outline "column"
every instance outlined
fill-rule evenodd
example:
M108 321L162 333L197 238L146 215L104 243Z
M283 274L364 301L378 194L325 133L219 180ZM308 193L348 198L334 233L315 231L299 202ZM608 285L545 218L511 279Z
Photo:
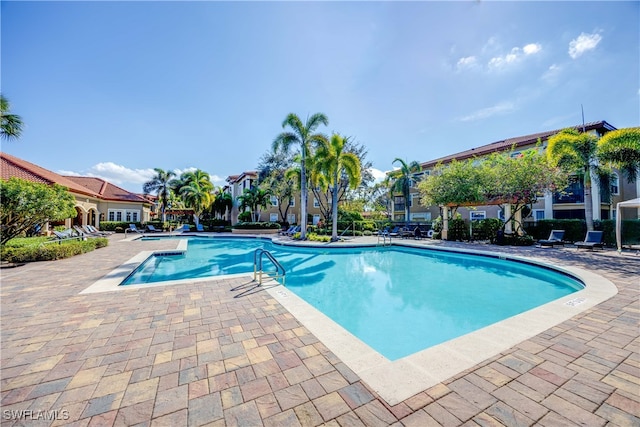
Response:
M505 225L505 234L510 234L513 232L511 219L509 220L511 216L511 206L510 204L506 204L504 208L505 221L506 220L508 220Z
M594 178L592 173L592 184L591 193L593 208L593 220L601 220L601 207L600 190L599 186Z
M443 208L443 228L441 234L441 239L443 240L447 240L448 238L448 225L449 209L446 205Z
M544 193L544 215L545 219L553 219L553 194L551 191L547 190Z

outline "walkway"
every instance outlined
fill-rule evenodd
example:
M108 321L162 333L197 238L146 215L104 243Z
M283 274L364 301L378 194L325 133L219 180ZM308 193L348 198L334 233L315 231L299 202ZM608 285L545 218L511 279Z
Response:
M393 406L389 406L324 345L264 291L234 299L232 289L249 281L245 278L80 295L84 289L143 250L173 248L175 241L120 242L122 235L114 235L106 248L65 260L36 263L1 271L1 381L2 425L32 425L271 426L386 426L530 425L553 426L640 426L640 255L619 256L610 251L592 253L573 249L503 248L491 246L491 250L536 257L558 264L572 265L599 273L619 288L617 296L478 365Z

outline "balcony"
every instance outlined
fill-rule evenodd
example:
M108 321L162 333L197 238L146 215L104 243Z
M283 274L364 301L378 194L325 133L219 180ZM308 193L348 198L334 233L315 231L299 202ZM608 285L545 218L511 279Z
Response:
M561 193L555 193L553 197L553 204L560 204L584 203L584 187L582 181L575 178L570 182L568 187Z
M393 210L396 211L404 211L405 209L405 204L403 203L394 203L394 207Z

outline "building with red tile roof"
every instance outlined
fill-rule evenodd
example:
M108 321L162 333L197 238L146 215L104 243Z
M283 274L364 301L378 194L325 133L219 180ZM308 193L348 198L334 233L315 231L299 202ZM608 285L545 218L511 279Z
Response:
M23 179L28 181L50 185L57 184L66 187L76 200L76 218L70 218L65 221L66 226L91 224L99 228L100 221L110 221L145 222L149 221L152 203L150 200L112 184L103 179L95 177L63 176L32 163L0 151L0 179L5 180L15 177Z

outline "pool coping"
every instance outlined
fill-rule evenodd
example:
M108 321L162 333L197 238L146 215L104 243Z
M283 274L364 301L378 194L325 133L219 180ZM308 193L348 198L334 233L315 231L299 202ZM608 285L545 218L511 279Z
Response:
M394 361L387 359L314 307L275 281L265 281L261 287L278 302L390 405L395 405L520 343L607 300L618 293L617 287L609 280L599 275L580 268L550 263L534 257L525 258L496 252L417 245L410 242L393 242L395 246L479 255L537 265L554 269L577 278L585 285L584 289L467 334ZM134 285L118 286L122 281L145 260L155 253L165 253L172 250L159 250L141 252L81 292L81 294L138 289L187 283L222 280L237 277L252 277L252 273L244 273ZM274 243L286 246L327 248L327 245L301 244L290 244L280 241ZM179 238L176 250L187 250L187 240ZM347 247L371 247L371 244L351 244Z

